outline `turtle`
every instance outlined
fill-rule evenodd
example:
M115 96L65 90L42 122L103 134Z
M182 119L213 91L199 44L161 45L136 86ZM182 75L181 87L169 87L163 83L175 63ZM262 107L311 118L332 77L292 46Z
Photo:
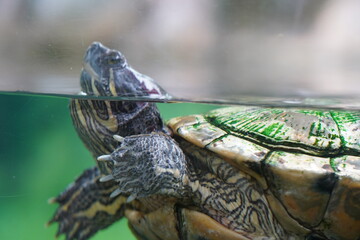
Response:
M146 240L187 239L191 240L244 239L360 239L360 113L355 111L294 108L264 108L257 106L231 106L219 108L204 114L176 117L164 123L155 103L151 101L139 101L143 96L147 99L164 97L168 94L152 79L131 68L122 53L96 42L88 48L84 57L84 65L80 79L82 94L90 98L71 99L70 110L75 128L85 145L97 160L96 166L86 170L58 196L50 201L60 204L50 222L59 224L57 235L65 234L67 239L86 239L124 217L128 219L128 224L137 239ZM130 99L111 100L115 97L124 96Z

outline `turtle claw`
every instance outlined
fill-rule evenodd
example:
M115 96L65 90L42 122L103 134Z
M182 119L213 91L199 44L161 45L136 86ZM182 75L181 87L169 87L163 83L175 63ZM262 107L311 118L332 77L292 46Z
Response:
M53 197L49 198L47 202L49 203L47 204L54 204L58 202L56 197Z
M137 198L137 195L133 194L131 195L127 198L126 203L130 203L131 202Z
M115 140L121 143L124 141L124 137L123 137L119 135L113 135L114 140Z
M121 194L122 193L124 192L120 189L118 188L110 194L110 198L113 198Z
M110 156L112 155L102 155L98 157L97 160L100 161L105 161L103 162L108 161L113 161L112 157Z
M110 181L114 179L112 175L107 175L102 177L98 180L101 182L105 182Z
M46 228L51 226L51 225L57 221L54 216L53 218L49 220L49 221L45 223L45 226Z

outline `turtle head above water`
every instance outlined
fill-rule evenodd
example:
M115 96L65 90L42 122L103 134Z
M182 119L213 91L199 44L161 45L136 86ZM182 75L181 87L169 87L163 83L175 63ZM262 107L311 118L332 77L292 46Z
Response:
M109 96L132 97L144 97L164 99L165 98L169 98L169 95L158 85L151 78L136 71L129 66L123 54L119 51L107 48L99 42L95 42L90 45L85 54L83 61L83 68L80 79L82 93L86 95L99 96Z

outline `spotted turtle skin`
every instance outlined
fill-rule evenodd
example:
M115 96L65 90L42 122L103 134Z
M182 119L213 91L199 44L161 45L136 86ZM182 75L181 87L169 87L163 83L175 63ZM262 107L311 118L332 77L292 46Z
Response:
M80 80L83 95L93 96L94 99L71 99L70 110L75 128L83 142L97 160L96 166L85 171L62 193L51 201L58 203L59 207L50 221L59 223L58 235L65 234L67 239L86 239L124 217L128 219L129 227L138 239L187 239L191 240L242 239L360 239L360 113L353 111L282 108L267 108L239 106L216 109L208 113L174 118L164 123L155 104L151 102L130 100L134 98L159 98L168 97L167 93L150 78L137 72L128 65L123 55L118 51L110 49L99 43L93 43L86 52ZM130 97L128 100L109 100L109 97ZM100 95L108 99L96 99Z

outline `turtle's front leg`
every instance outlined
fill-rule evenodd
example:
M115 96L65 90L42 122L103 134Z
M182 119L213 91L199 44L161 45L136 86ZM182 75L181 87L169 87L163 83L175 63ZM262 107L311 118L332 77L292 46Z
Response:
M60 223L57 235L65 234L67 239L72 240L70 239L84 240L89 238L98 231L107 227L116 221L123 217L124 205L126 201L126 197L122 196L118 196L115 198L109 198L110 193L116 189L117 183L112 181L104 182L100 182L101 174L98 168L94 167L84 171L82 175L78 177L74 183L70 184L66 190L57 197L50 200L50 202L59 204L60 205L53 217L49 222L49 224L56 222Z
M119 194L126 194L130 195L127 201L129 202L137 198L142 198L158 194L165 196L179 198L184 198L188 197L189 192L186 156L176 142L170 136L160 133L154 133L150 134L143 134L130 136L123 138L119 136L114 136L120 143L120 147L115 150L112 154L100 156L97 161L107 161L111 163L112 169L112 174L102 178L100 181L115 180L118 184L118 188L110 195L113 197Z

